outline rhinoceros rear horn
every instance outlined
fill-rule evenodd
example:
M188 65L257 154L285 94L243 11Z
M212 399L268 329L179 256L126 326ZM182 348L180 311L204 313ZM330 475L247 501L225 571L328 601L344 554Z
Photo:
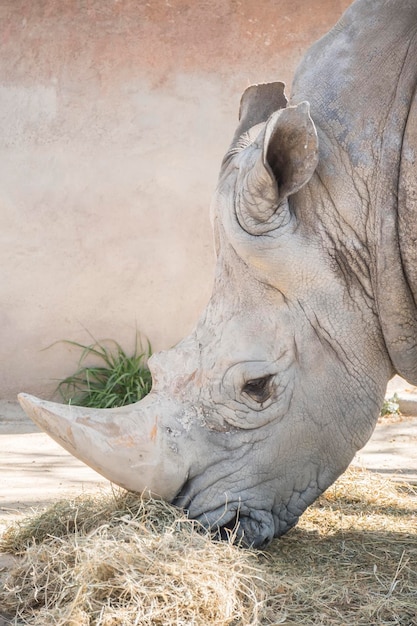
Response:
M303 102L298 105L275 111L269 118L263 130L263 136L259 141L262 147L259 151L258 157L248 170L238 193L236 210L240 224L249 233L259 235L277 228L288 222L290 215L286 199L304 186L310 179L317 165L318 159L318 143L316 130L310 115L308 102Z

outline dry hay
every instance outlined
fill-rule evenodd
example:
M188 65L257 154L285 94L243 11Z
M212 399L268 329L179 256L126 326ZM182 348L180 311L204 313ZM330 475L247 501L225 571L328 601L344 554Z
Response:
M5 531L1 549L24 555L22 561L9 573L4 582L4 590L0 592L0 604L7 613L17 615L15 624L78 626L159 625L188 624L202 625L258 624L258 608L263 594L252 556L229 543L216 543L193 522L185 518L182 512L160 501L142 500L137 496L125 493L59 502L42 514L16 524Z
M24 555L4 578L0 598L0 607L15 616L13 624L77 626L185 625L189 626L271 624L341 626L417 625L417 498L412 489L366 471L351 470L335 483L303 516L297 528L278 540L264 554L241 549L226 542L216 542L177 510L161 502L140 500L129 493L86 497L58 503L41 514L16 523L7 530L2 539L1 549Z
M275 597L273 603L276 623L297 626L303 625L344 626L348 625L363 626L417 626L417 491L410 485L397 483L383 476L365 470L351 469L340 478L302 517L298 526L280 540L273 543L269 551L269 564Z

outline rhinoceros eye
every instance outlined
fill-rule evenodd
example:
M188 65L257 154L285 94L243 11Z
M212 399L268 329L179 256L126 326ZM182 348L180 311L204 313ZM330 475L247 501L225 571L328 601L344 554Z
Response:
M263 377L247 381L243 387L242 391L249 396L254 400L259 403L263 403L270 397L271 393L271 388L270 383L273 377L272 375L268 375Z

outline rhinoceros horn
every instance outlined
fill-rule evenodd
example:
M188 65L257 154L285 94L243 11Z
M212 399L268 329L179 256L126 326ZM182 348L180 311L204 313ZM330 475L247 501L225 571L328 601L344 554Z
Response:
M187 472L178 454L170 454L169 447L163 445L164 429L158 423L158 414L161 408L157 394L151 394L136 404L110 409L94 409L48 402L23 393L18 396L21 406L36 424L70 453L116 484L128 490L141 493L150 493L169 501L173 499L184 482Z
M308 102L301 102L300 104L281 109L272 113L253 145L259 147L256 161L246 166L247 171L243 179L236 197L236 213L241 227L249 233L255 235L261 235L280 227L287 223L291 217L287 201L288 197L295 193L309 181L318 163L318 143L316 130L310 115ZM245 169L245 160L242 152L242 164Z

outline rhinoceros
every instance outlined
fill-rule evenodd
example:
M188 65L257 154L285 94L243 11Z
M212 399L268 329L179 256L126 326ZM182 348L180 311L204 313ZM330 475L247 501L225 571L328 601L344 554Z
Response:
M193 333L172 349L153 355L149 362L153 378L152 392L140 402L120 409L98 410L61 405L20 394L20 402L34 421L65 448L113 482L135 492L151 492L185 509L191 517L223 536L231 529L244 544L262 548L295 525L305 509L342 473L373 432L389 377L396 373L417 385L417 0L357 0L333 29L309 49L297 70L288 102L281 82L250 86L242 96L238 128L222 164L211 210L217 259L213 294Z

